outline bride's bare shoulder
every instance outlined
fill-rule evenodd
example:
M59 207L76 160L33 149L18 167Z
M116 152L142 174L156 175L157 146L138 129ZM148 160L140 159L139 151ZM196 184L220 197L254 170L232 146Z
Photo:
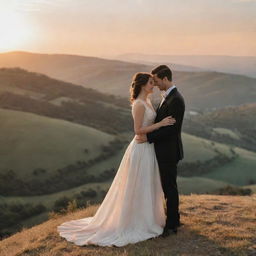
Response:
M135 106L137 107L138 106L144 106L144 104L142 100L140 99L135 99L132 104L132 106L136 107Z
M141 101L143 100L137 99L133 101L132 106L132 110L137 112L138 111L143 111L145 110L145 106L143 102Z

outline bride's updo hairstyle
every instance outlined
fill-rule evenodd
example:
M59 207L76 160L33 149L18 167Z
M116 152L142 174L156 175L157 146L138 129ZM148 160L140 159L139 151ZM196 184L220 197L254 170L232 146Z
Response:
M143 72L138 72L140 73L136 73L133 77L130 89L130 99L131 103L137 98L141 91L142 87L146 85L148 82L150 77L152 77L153 76L149 73Z

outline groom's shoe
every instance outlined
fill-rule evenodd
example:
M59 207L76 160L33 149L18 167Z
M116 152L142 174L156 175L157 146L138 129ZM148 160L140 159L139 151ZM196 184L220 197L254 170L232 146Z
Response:
M178 230L177 231L177 227L171 228L167 226L165 226L163 232L161 236L161 237L165 238L163 237L167 237L171 234L177 234Z
M177 227L173 227L175 228L169 228L169 232L170 231L175 234L177 234L178 230Z
M164 227L163 233L162 233L161 237L163 237L164 238L169 236L170 234L168 227Z

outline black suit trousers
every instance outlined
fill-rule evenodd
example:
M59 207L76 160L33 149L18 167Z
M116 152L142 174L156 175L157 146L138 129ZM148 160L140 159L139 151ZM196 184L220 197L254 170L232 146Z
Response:
M180 221L179 206L179 197L177 185L177 167L178 161L176 162L170 161L166 162L162 161L158 161L159 168L162 186L164 193L164 194L166 201L167 211L166 216L167 214L166 224L169 228L173 228L177 226L178 225Z

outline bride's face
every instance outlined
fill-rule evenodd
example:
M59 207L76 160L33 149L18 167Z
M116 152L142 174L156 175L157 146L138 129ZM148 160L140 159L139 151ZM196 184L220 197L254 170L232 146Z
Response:
M153 78L150 77L147 83L143 88L144 90L147 94L152 93L153 93L154 83L154 82Z

